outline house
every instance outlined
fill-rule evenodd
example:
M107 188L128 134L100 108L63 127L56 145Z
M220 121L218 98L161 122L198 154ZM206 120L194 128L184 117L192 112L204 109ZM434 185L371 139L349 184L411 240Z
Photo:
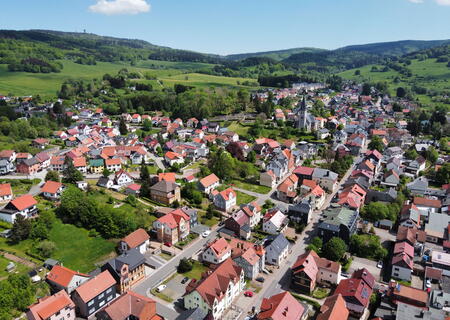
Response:
M296 202L297 196L298 179L297 175L293 174L292 174L282 182L277 188L277 198L281 201L288 203L292 203Z
M114 180L115 184L121 187L128 185L133 183L134 181L130 174L122 169L121 170L115 173Z
M289 241L285 238L283 234L279 234L275 236L270 236L265 240L264 244L264 248L266 252L265 257L265 262L271 265L280 266L287 258L289 250Z
M0 160L6 160L11 163L15 161L17 156L15 151L13 150L3 150L1 151L0 152Z
M358 209L364 204L364 200L367 192L358 185L356 183L355 185L346 187L338 196L338 200L337 204L348 207L348 208L360 210Z
M122 253L127 251L130 250L137 248L140 253L143 254L148 250L150 243L150 238L148 234L144 229L140 228L135 231L131 233L121 240L119 244L119 249Z
M230 231L233 235L231 235L231 238L236 237L245 239L249 239L251 235L250 220L246 214L241 210L226 219L224 224L226 229Z
M89 162L89 168L90 172L96 174L100 174L103 172L104 168L104 159L90 159Z
M262 209L261 208L257 203L258 202L254 201L248 204L242 205L241 206L241 211L247 216L249 220L249 224L250 228L254 228L260 222L261 218L261 213Z
M428 180L425 176L422 176L415 179L415 180L411 182L406 184L407 189L411 192L412 195L415 195L424 196L427 190L429 185Z
M112 177L112 176L105 177L103 176L98 179L97 184L98 186L103 187L109 189L113 187L114 185L114 181Z
M195 279L190 282L187 287L183 299L185 309L194 309L198 308L202 309L205 313L209 313L212 319L216 320L221 318L225 311L230 308L234 300L243 290L245 286L244 271L229 258L214 269L202 274L202 278L197 281Z
M75 312L75 305L68 295L65 291L61 290L53 295L42 298L39 298L37 302L27 308L26 315L28 320L57 320L61 319L70 320L75 320L76 317Z
M355 234L357 227L357 222L359 215L358 210L337 206L332 205L323 212L323 217L322 221L319 225L319 235L323 240L324 243L328 242L332 237L338 237L342 239L348 243L350 239L351 235Z
M414 264L413 260L414 256L414 247L406 241L402 241L404 242L399 242L395 244L393 252L393 256L391 262L392 267L391 276L396 279L407 281L411 281L411 277L413 270Z
M158 182L161 181L173 182L174 184L176 181L176 173L172 172L169 172L165 173L159 173L158 176Z
M426 159L421 156L420 155L417 159L407 162L406 161L406 165L405 172L409 173L415 176L418 176L421 171L425 170L426 166Z
M56 292L62 290L66 291L69 295L78 287L82 284L90 279L90 276L86 274L80 273L59 265L55 265L47 275L46 279L52 288L53 291Z
M0 161L0 175L3 175L8 174L15 171L16 169L16 168L13 163L7 160L3 159L1 160Z
M262 245L257 245L250 242L241 240L236 238L231 238L230 245L232 249L231 256L234 262L244 270L244 276L248 279L252 280L256 278L260 272L264 271L265 265L265 250Z
M51 158L49 154L46 152L41 152L37 154L35 156L38 161L40 165L40 168L45 169L49 167L50 165ZM31 155L30 156L25 159L30 159L32 158Z
M212 190L213 190L219 186L220 182L219 178L214 174L211 174L203 178L199 181L199 186L201 191L207 194L210 194Z
M213 193L214 198L213 199L214 205L220 210L227 212L236 205L237 194L236 193L232 188L228 188L220 192L215 192L216 194Z
M109 172L116 172L120 170L121 170L122 164L121 159L119 158L114 158L112 159L106 159L105 161L105 165Z
M324 190L315 182L312 180L307 179L303 179L302 183L300 186L300 196L305 200L309 202L312 208L317 210L321 208L322 208L326 198L326 194Z
M414 197L413 200L414 205L418 208L422 215L428 216L431 213L435 213L439 212L442 206L442 202L440 200L428 198L420 197Z
M11 186L9 183L4 183L0 184L0 202L7 202L12 200L13 194Z
M399 284L395 281L390 281L387 295L394 304L403 303L418 307L423 309L423 310L427 309L429 300L428 294L426 291L418 289L405 285Z
M137 114L133 114L133 116L131 118L131 122L134 123L140 123L142 119L141 120L141 115Z
M36 206L38 202L30 194L26 194L16 198L8 203L3 209L0 209L0 220L3 220L13 224L15 221L18 215L22 215L26 219L33 217L37 214L38 210Z
M153 230L155 230L159 242L166 243L172 245L184 239L189 235L190 231L190 226L189 222L190 218L183 210L177 209L159 218L153 222Z
M314 290L317 284L324 285L329 284L338 285L341 271L341 265L337 262L331 261L327 259L319 257L315 251L311 250L299 256L291 269L292 276L291 279L291 288L302 293L311 294Z
M293 206L289 206L288 213L289 220L294 221L301 224L305 226L311 222L312 218L313 209L308 201L303 200L303 201Z
M346 306L345 300L343 298L341 294L335 294L335 295L327 297L325 301L320 308L320 312L316 319L317 320L347 320L349 316L349 312Z
M268 170L270 171L267 171L260 173L260 176L259 181L260 185L266 186L272 188L274 188L277 184L277 179L275 175L272 170Z
M121 294L126 292L132 288L135 285L145 278L145 258L138 248L137 248L126 251L119 256L112 259L107 262L101 268L102 271L108 270L117 283L117 292Z
M113 300L116 296L116 282L108 270L102 272L97 276L85 282L76 288L72 295L72 299L76 306L78 313L81 317L87 318L99 310L107 303Z
M264 298L261 303L260 310L256 318L258 320L285 320L290 319L303 320L308 318L308 313L306 308L295 298L288 292L284 291L284 292L274 295L268 298Z
M442 243L446 240L448 240L448 228L447 228L450 223L450 215L431 212L428 217L428 221L425 225L426 241L434 243Z
M21 162L17 164L17 169L15 170L19 173L28 174L26 175L31 175L35 174L41 169L39 161L34 157L34 158L24 160Z
M218 238L213 241L207 244L206 248L202 254L202 261L212 264L220 264L231 256L231 247L228 243L224 238Z
M138 196L140 193L141 185L139 184L133 183L127 186L126 187L124 191L125 194L130 195Z
M181 198L180 193L180 187L176 183L164 181L161 181L150 187L150 198L155 201L166 205L170 205L176 201L180 202Z
M174 164L178 164L180 165L184 163L184 159L182 155L178 153L170 151L167 151L164 157L165 161L169 166L173 166Z
M283 233L286 229L288 225L288 220L287 216L282 213L278 208L274 208L272 209L271 209L264 215L263 220L263 231L267 233L275 235L281 233Z
M410 228L415 227L420 228L421 226L420 212L416 205L412 203L410 204L405 204L402 208L400 214L399 220L399 224L400 226L404 226Z
M40 191L42 195L46 198L53 200L56 200L60 198L64 189L64 187L62 183L48 180L50 181L45 182Z
M370 297L373 291L375 279L372 275L366 268L357 270L353 273L351 278L341 280L339 284L336 289L334 294L341 294L345 301L350 314L359 317L363 314L365 310L368 306L370 301Z
M156 301L131 291L129 291L110 303L96 314L96 318L99 320L121 320L125 319L142 320L162 320L164 319L156 314Z
M37 138L32 141L32 146L39 149L45 149L45 145L46 147L49 143L49 140L44 138Z
M312 176L312 180L316 182L318 184L324 189L329 192L335 192L338 186L338 174L329 170L320 168L314 168L314 170Z
M52 156L50 160L50 170L60 172L60 173L64 171L65 169L65 157L63 156Z

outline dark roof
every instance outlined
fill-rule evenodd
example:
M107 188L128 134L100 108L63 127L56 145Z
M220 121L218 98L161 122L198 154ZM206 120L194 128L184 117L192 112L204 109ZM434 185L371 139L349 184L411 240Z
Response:
M167 192L166 193L174 191L178 186L176 183L170 182L164 180L157 183L150 188L152 190L163 192Z
M264 245L266 247L270 247L275 251L279 253L281 253L289 244L288 240L285 238L283 234L279 234L276 236L269 236L266 241Z
M129 270L133 270L141 265L145 262L145 258L140 252L138 249L132 249L134 250L129 250L125 253L113 259L109 260L106 264L111 266L113 270L115 270L119 277L121 273L121 269L124 264L128 265Z

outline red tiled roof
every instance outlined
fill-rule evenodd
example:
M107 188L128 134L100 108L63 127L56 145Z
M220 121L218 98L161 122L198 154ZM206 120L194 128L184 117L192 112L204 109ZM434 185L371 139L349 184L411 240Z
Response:
M82 301L87 302L91 300L102 292L115 285L116 282L107 269L97 276L85 282L75 290L78 294L82 300Z
M139 191L141 189L141 185L139 184L134 183L129 185L128 184L127 189L129 189L135 191Z
M219 178L213 173L203 178L199 181L201 185L205 188L206 188L218 182L219 182Z
M228 252L232 251L231 250L231 248L227 241L223 238L219 238L217 239L216 239L207 246L210 248L214 251L215 254L220 258Z
M62 266L56 265L55 265L50 272L49 272L47 276L47 280L48 280L59 285L63 287L67 287L72 279L75 275L79 275L85 277L89 277L89 275L83 274L72 270Z
M131 249L135 248L151 238L149 236L148 234L144 229L140 228L135 231L131 233L121 240L124 241Z
M4 184L0 184L0 195L1 197L5 196L12 195L12 191L11 186L9 183L2 183Z
M413 203L417 206L418 205L426 206L436 208L441 208L442 206L442 204L440 200L424 198L420 197L414 197Z
M169 182L176 182L176 173L170 172L166 173L159 173L158 176L158 181L164 181L162 180Z
M17 199L12 200L11 203L17 210L21 211L25 209L33 206L37 204L37 201L31 195L27 194L16 198Z
M311 168L303 166L298 166L293 172L293 173L303 175L312 175L314 171L314 168Z
M127 292L112 302L106 307L102 310L108 315L110 319L115 320L120 320L132 318L135 318L143 320L155 320L160 318L156 313L156 301L131 291Z
M108 165L120 165L121 163L121 159L119 158L116 158L112 159L107 159L106 158L105 163L108 167Z
M261 304L260 310L261 310L257 317L258 320L277 320L300 319L305 311L305 309L302 304L295 299L289 292L283 292L278 294L274 295L269 298L264 298Z
M234 198L235 196L236 198L236 194L234 190L231 187L219 192L219 194L225 201L228 201L230 198L232 194Z
M343 299L342 295L338 294L327 298L320 309L320 314L318 315L316 320L345 320L349 317L349 312L346 306L345 300Z
M51 316L67 307L70 308L74 308L75 305L70 298L67 293L63 290L62 290L57 293L51 296L49 296L39 300L38 302L28 307L30 311L33 315L35 320L42 320L49 319Z
M62 183L48 180L41 189L41 192L45 192L49 193L54 194L62 187Z

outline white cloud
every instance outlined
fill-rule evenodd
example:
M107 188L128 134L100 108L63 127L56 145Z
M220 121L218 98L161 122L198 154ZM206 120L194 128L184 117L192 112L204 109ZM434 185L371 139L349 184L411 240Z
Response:
M89 9L91 12L103 14L108 15L118 15L127 14L132 15L146 12L150 11L151 6L144 0L110 0L112 1L104 0L97 0L96 4L90 6Z
M437 4L446 6L450 6L450 0L436 0Z

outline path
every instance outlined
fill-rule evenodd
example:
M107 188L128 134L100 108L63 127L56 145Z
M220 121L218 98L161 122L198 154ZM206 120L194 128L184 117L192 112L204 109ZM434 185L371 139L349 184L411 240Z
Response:
M33 262L29 260L22 258L10 253L3 251L2 250L2 255L7 259L24 265L28 267L33 269L37 267L37 265Z
M150 157L156 164L159 169L163 170L167 169L166 168L163 162L161 157L157 157L152 153L151 152Z

